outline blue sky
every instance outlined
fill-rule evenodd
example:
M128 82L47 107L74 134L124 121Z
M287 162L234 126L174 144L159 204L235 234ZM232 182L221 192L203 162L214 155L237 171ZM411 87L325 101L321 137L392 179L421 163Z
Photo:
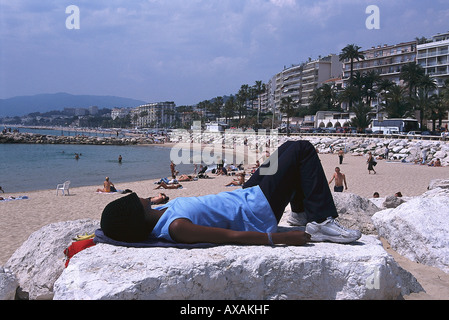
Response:
M338 0L151 0L144 1L108 0L12 0L0 0L0 98L45 93L67 92L73 94L114 95L152 102L172 100L178 105L192 104L221 95L236 94L242 84L253 85L256 80L266 81L286 66L333 53L338 54L345 45L354 43L365 49L381 44L395 44L423 36L429 37L438 33L449 31L449 0L396 0L392 1ZM368 16L365 11L369 5L376 5L380 10L380 29L368 30L364 24ZM75 5L79 8L80 29L66 29L66 6Z

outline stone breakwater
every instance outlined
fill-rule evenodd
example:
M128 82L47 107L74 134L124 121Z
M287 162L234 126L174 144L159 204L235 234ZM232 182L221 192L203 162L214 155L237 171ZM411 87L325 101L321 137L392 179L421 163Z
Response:
M346 153L355 156L364 156L371 152L376 157L387 157L391 161L400 161L406 163L423 163L428 164L438 159L440 160L442 166L449 166L449 144L444 141L434 141L411 139L360 138L311 137L306 137L317 149L321 153L325 153L338 152L341 148Z
M245 144L249 150L257 150L261 153L265 151L268 144L273 148L279 146L289 140L308 140L317 148L318 153L337 153L341 148L347 154L355 156L367 156L368 152L372 152L375 157L384 157L388 147L388 160L393 161L401 161L407 163L424 162L428 164L439 158L442 166L449 166L449 145L447 141L432 140L389 138L372 137L324 136L298 135L289 137L282 135L247 133L239 133L235 134L228 132L224 134L208 132L193 133L192 135L180 134L175 131L170 135L170 141L174 143L200 143L208 145L219 145L231 149L236 149L240 148Z
M358 156L364 156L371 152L376 157L384 157L388 147L388 160L408 163L423 162L427 163L440 159L442 166L449 166L449 142L431 140L360 137L298 136L287 137L282 135L232 134L226 134L202 132L198 135L191 135L172 133L169 140L173 143L195 142L208 145L219 145L230 149L246 144L250 150L259 149L260 152L264 152L268 141L272 147L278 146L289 140L308 140L316 147L319 153L334 153L341 149L347 154ZM161 143L162 139L155 137L127 137L123 138L113 137L69 136L57 136L28 133L9 133L0 135L0 143L43 144L76 144L99 145L129 145Z
M29 133L9 133L5 134L0 134L0 144L75 144L98 145L127 145L148 144L161 143L152 137L127 137L123 138L113 137L104 137L82 136L58 136Z

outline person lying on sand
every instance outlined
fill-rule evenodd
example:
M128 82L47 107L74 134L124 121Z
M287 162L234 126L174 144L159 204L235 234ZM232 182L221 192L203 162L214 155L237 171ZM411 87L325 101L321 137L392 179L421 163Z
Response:
M272 155L251 177L241 189L198 197L179 197L155 209L151 208L149 199L140 198L134 193L111 202L103 210L100 223L103 233L108 237L117 241L130 242L144 241L151 237L179 243L193 244L199 243L257 245L269 245L280 244L300 246L310 241L330 241L340 243L352 243L361 237L360 231L352 230L340 226L335 220L338 215L324 172L315 149L309 141L289 141L282 145ZM296 230L285 232L277 232L277 227L285 208L289 203L296 216L297 224L305 224L305 231ZM270 165L277 166L275 172L271 172Z
M225 185L226 186L243 186L243 185L245 182L245 173L243 172L237 174L237 179L233 179L233 181Z
M155 188L156 189L154 190L163 188L166 189L177 189L182 188L182 185L180 184L168 184L163 181L161 181L159 185Z
M155 205L161 204L165 204L169 201L169 197L167 196L163 193L159 193L159 195L157 196L148 198L150 202L150 204Z

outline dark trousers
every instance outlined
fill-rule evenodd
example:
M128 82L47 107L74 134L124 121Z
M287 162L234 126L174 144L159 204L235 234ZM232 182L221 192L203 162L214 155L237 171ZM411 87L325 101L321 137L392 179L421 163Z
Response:
M313 145L307 141L289 141L280 146L260 167L242 187L246 188L258 185L260 187L268 201L279 223L286 206L290 203L292 211L297 212L305 212L307 217L308 221L315 221L319 223L330 217L336 218L338 215L320 160ZM272 174L263 174L263 170L268 170L271 164L275 167L276 157L277 159L277 170Z

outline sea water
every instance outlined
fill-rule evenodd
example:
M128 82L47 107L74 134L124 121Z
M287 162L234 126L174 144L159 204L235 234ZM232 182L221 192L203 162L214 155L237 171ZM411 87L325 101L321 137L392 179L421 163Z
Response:
M72 181L70 187L90 186L89 185L101 187L107 175L111 181L120 189L126 189L126 182L170 177L170 154L171 148L154 145L138 146L71 145L37 144L0 144L0 185L7 193L13 193L47 189L56 189L56 185L68 180ZM176 168L179 172L188 174L193 172L193 164L179 164ZM123 158L122 162L117 161L120 154ZM75 154L79 154L79 159L76 159Z

